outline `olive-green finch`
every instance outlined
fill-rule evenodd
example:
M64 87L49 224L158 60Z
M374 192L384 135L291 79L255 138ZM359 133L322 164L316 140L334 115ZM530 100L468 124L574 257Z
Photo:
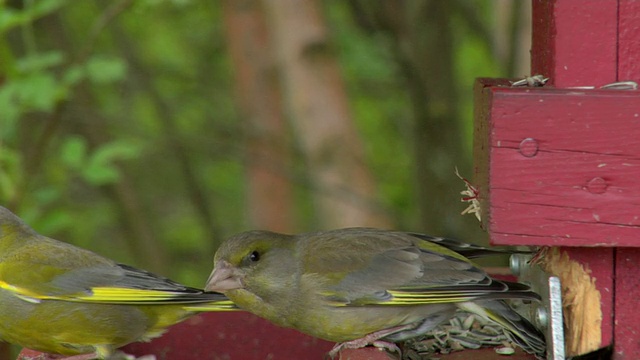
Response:
M337 230L291 235L262 231L252 231L239 234L225 241L215 254L213 271L206 286L206 290L223 292L240 307L281 326L293 328L313 336L340 343L329 353L333 358L342 348L358 348L369 344L397 349L392 343L421 335L450 318L458 308L478 314L501 324L512 340L529 352L543 357L545 350L545 340L542 333L510 307L503 299L520 299L539 300L539 296L523 284L494 280L469 259L500 251L419 234L363 228L348 228Z
M122 265L89 251L39 235L6 208L0 207L0 340L12 343L43 352L69 355L87 354L86 358L107 358L112 355L115 349L131 342L147 340L161 335L167 327L183 320L199 311L219 311L232 310L236 307L220 293L206 293L201 290L184 286L165 278L126 265Z

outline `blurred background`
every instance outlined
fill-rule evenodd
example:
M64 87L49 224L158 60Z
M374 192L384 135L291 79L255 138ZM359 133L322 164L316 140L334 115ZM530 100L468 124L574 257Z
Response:
M0 204L13 210L40 233L96 251L118 261L145 268L192 286L202 286L211 269L213 254L219 243L229 235L256 227L290 233L351 226L365 226L426 232L478 243L488 242L475 217L459 215L467 205L459 201L465 184L455 176L455 168L471 180L473 83L475 77L521 77L529 74L530 4L519 0L406 0L402 1L334 0L199 1L191 0L0 0Z

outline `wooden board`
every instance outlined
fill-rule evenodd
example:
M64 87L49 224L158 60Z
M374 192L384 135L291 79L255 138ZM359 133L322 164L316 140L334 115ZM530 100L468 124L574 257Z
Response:
M493 243L508 245L589 246L640 246L640 187L636 184L640 176L640 91L630 91L558 89L550 88L513 88L499 85L499 81L480 79L476 87L475 184L480 192L480 200L483 206L483 220Z
M542 74L551 78L550 83L558 87L593 85L600 86L616 81L616 72L618 24L618 0L533 0L532 17L533 21L532 56L532 69L535 74Z

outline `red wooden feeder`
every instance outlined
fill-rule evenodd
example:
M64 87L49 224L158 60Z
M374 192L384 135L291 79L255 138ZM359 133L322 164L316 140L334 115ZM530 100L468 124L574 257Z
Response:
M596 302L590 311L600 313L598 317L575 310L582 304L571 304L565 309L568 355L614 345L614 359L636 359L640 351L640 343L637 339L640 317L633 306L640 293L640 281L637 276L640 253L640 189L635 182L640 176L640 90L599 90L602 85L623 81L640 81L640 2L627 0L614 1L582 0L533 0L533 31L532 72L550 77L549 86L538 88L511 88L504 79L479 79L476 85L475 184L479 189L485 224L494 244L509 245L525 244L556 247L562 256L551 260L550 270L563 278L566 297L575 295L575 287L596 285L580 300ZM575 266L584 270L579 279L573 278ZM586 318L592 318L585 323L577 323Z
M590 341L586 348L614 346L614 359L636 359L640 353L640 314L635 307L640 294L640 186L635 183L640 177L640 91L604 90L596 88L613 82L629 80L640 82L640 0L533 0L533 31L532 72L550 77L549 85L541 88L511 88L505 79L479 79L476 85L475 174L474 184L479 188L484 224L494 244L507 245L538 245L556 247L564 254L551 269L565 276L563 265L576 263L594 286L600 321L580 326L597 326L597 332L585 332L571 340L576 325L571 315L567 319L568 341ZM273 326L246 313L202 314L174 327L164 336L150 343L129 345L126 350L137 355L154 353L161 359L199 358L212 359L321 359L333 344ZM342 353L342 359L389 359L383 352L368 348ZM494 359L500 356L486 350L438 357L445 359L465 358ZM596 89L574 88L594 85ZM518 358L533 358L526 354Z

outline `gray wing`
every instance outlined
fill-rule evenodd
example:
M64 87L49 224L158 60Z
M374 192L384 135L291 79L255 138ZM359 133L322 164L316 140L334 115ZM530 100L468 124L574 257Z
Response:
M526 286L494 280L470 261L453 253L436 242L432 242L426 246L412 235L406 233L357 228L315 234L312 241L321 242L322 246L310 246L315 252L315 261L325 266L316 265L317 270L326 280L327 285L325 291L330 301L345 305L404 305L467 301L482 298L535 297ZM511 295L513 291L521 293L517 296ZM308 253L309 257L314 257L314 251Z

